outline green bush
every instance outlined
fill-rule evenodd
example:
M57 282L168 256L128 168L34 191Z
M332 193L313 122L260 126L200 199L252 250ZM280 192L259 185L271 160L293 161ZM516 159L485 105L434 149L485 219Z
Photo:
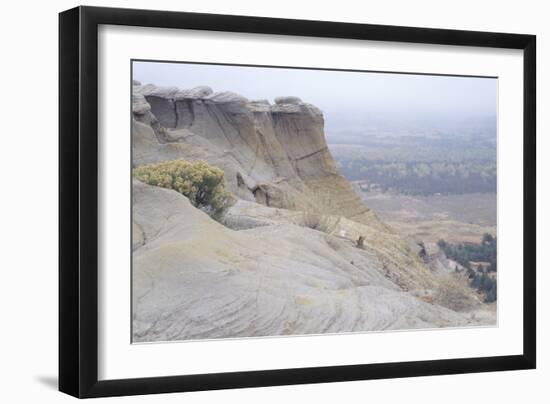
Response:
M489 271L492 272L497 272L497 238L487 233L483 235L481 244L468 243L452 244L448 243L443 240L439 240L437 244L447 257L457 262L467 268L471 268L470 262L473 261L490 262Z
M210 165L203 161L199 161L191 162L183 160L173 160L137 167L132 171L135 178L147 184L175 190L188 197L191 203L198 208L204 211L216 219L220 218L233 201L233 197L224 189L224 172L219 168Z

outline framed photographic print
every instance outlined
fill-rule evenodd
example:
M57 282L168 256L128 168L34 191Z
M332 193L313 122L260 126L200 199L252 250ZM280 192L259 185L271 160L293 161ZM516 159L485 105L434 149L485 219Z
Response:
M536 361L535 214L535 36L527 35L173 12L80 7L60 13L60 354L59 389L78 398L478 372L535 368Z

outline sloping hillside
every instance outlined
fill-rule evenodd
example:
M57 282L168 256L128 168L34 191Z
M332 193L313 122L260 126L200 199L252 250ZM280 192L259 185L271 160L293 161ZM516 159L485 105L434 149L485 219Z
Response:
M192 205L186 197L172 190L147 185L133 180L133 341L149 341L296 334L462 326L494 323L494 317L468 287L450 277L432 272L421 259L417 245L393 232L358 198L347 181L339 174L325 142L322 112L294 97L279 98L273 106L264 101L252 102L232 93L214 93L205 87L190 90L162 89L135 84L133 98L133 166L174 159L203 160L224 170L227 189L236 196L236 201L220 224ZM361 245L356 244L359 237L365 239Z
M191 205L185 197L174 191L134 182L134 244L133 273L134 341L145 341L318 333L454 326L461 326L475 323L468 314L456 312L424 301L405 291L385 274L376 253L359 249L337 237L297 225L280 223L242 231L228 229Z

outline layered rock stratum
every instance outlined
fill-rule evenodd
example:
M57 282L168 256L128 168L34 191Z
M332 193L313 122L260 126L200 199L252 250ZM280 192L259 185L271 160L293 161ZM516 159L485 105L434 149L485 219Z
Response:
M175 158L203 159L224 170L227 189L239 198L271 206L298 210L313 209L345 216L355 221L378 226L383 226L371 210L363 204L350 185L339 173L325 140L323 115L319 109L294 97L279 97L272 106L266 101L249 101L244 97L230 92L214 93L207 87L184 90L146 86L134 86L133 100L134 124L134 150L133 163L137 165Z
M133 338L137 342L211 338L263 336L463 326L494 323L494 317L467 286L430 270L419 256L417 245L393 232L361 201L345 178L340 175L325 140L323 114L318 108L295 97L279 97L272 105L267 101L252 101L231 92L214 93L208 86L185 90L135 83L133 87L132 150L134 166L176 159L203 160L224 170L226 187L237 199L220 224L191 205L186 197L174 191L151 186L133 180ZM356 239L365 238L361 249L357 247ZM312 214L316 223L311 226Z

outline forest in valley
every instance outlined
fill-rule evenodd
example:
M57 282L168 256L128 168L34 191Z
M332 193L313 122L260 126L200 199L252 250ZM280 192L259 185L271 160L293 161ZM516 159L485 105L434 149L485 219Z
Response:
M496 149L494 137L478 136L457 137L445 136L402 136L390 137L369 136L361 138L361 144L331 144L330 149L339 166L341 173L351 181L363 181L368 188L383 191L391 191L412 195L483 193L495 193L497 185Z

